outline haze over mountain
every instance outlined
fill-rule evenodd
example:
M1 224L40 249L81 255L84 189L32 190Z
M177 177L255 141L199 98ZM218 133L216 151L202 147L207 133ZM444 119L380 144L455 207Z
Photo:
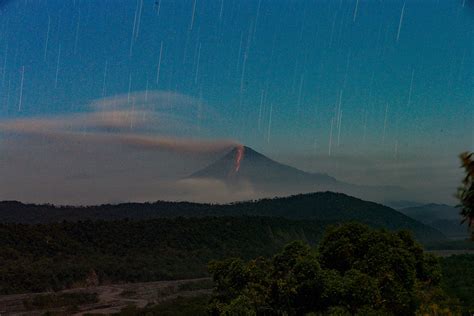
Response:
M217 161L189 176L190 179L210 179L222 181L237 190L241 187L249 186L261 196L278 196L319 191L327 191L340 192L365 199L382 202L400 197L406 197L411 194L402 188L394 186L372 186L356 185L339 181L329 175L322 173L312 173L303 171L298 169L275 161L258 152L247 146L237 146L230 151Z
M443 204L432 204L434 203L424 205L399 209L400 212L432 227L442 232L447 236L454 239L464 239L469 237L469 232L466 225L461 224L460 210L455 207Z

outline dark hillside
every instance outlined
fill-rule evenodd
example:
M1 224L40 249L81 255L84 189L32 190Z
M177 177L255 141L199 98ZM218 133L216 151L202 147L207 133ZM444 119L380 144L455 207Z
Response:
M7 223L42 223L85 220L105 220L130 219L137 220L167 217L171 218L180 216L187 217L220 216L240 216L244 215L282 217L292 219L311 219L321 221L360 221L375 227L384 227L390 229L408 229L414 232L417 239L423 242L445 239L444 234L399 212L383 205L358 199L341 193L320 192L318 193L304 194L287 197L220 205L203 204L183 202L128 203L113 205L106 205L83 207L58 207L50 205L28 205L16 202L0 202L0 222Z
M294 221L280 218L258 217L207 217L205 218L190 218L156 219L144 221L88 221L73 223L68 222L36 225L14 224L0 224L0 294L57 290L75 286L83 286L95 281L101 283L150 281L193 278L207 275L207 264L210 260L228 257L248 258L271 255L289 241L302 240L314 244L321 238L324 228L330 223L315 221Z

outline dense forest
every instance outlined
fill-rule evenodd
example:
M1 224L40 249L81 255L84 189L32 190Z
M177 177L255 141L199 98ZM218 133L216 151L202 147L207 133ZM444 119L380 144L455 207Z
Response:
M76 287L113 283L167 280L193 278L213 275L216 288L213 298L179 299L175 301L195 314L212 312L231 315L233 308L245 306L251 311L257 298L259 306L279 306L280 311L291 307L291 300L310 300L307 293L298 298L293 297L302 286L317 286L324 292L312 293L318 295L319 305L307 307L305 312L346 314L371 314L397 310L396 315L409 314L421 308L426 312L435 309L439 311L468 311L473 309L474 275L464 272L473 270L474 256L465 255L439 259L423 254L423 249L413 238L422 243L426 249L472 248L472 243L465 241L449 241L440 232L383 205L364 201L341 194L327 192L222 205L176 202L132 203L83 207L58 207L51 205L29 205L16 202L1 202L0 210L0 294L53 291ZM317 283L307 285L304 281L312 275L298 275L285 256L285 270L282 275L274 274L279 258L286 252L296 251L304 257L303 273L317 273ZM238 269L232 272L247 271L241 281L250 276L264 279L252 280L233 294L222 292L229 280L219 278L220 274L228 275L227 267ZM182 315L180 307L170 302L160 307L148 307L144 310L131 308L123 311L124 315L160 312ZM390 292L382 292L380 275L387 274L390 282L397 278L403 285L392 283L397 299L404 300L389 306L384 305ZM357 305L346 296L350 291L362 296L356 298ZM324 302L324 295L334 297L338 300L331 303ZM359 283L372 292L357 292ZM274 255L288 243L292 243L279 254ZM430 304L430 299L439 301L437 306ZM331 258L331 264L327 264L328 256L340 256ZM372 297L377 301L363 301Z
M121 220L117 221L86 221L74 223L67 222L39 225L13 224L0 224L0 294L56 290L82 285L115 282L130 282L191 278L208 275L206 266L209 260L235 256L247 259L261 255L271 255L289 241L302 239L314 245L321 237L324 229L330 222L293 220L265 217L208 217L204 218L181 218L138 221Z
M282 218L241 216L237 217L166 218L138 221L123 220L113 221L82 221L74 223L67 222L31 225L27 224L0 224L0 293L5 294L59 290L72 287L112 283L178 279L208 276L208 261L237 258L243 262L258 257L270 258L288 242L300 240L315 247L322 238L326 227L339 224L335 222L310 220L291 220ZM441 259L443 275L442 287L453 297L457 297L464 306L473 306L474 275L469 273L474 265L474 254ZM348 241L353 242L357 235L351 231L351 235L334 237L336 249L342 248ZM410 240L408 233L391 234L386 231L380 235L392 238L404 236ZM378 243L379 247L372 250L387 256L386 244ZM192 300L190 308L204 308L202 303ZM132 314L141 312L132 310L126 312ZM417 253L423 252L416 245ZM355 251L349 247L346 251ZM319 246L319 253L324 254ZM170 306L171 310L177 307Z
M457 302L449 298L440 287L441 277L441 268L436 258L432 255L423 253L422 247L416 243L408 232L394 233L382 230L375 230L360 224L355 223L328 228L316 250L301 241L291 243L270 259L261 257L247 262L232 258L211 263L210 268L215 284L215 294L209 308L213 315L305 315L309 313L320 313L326 315L403 315L428 314L449 315L449 311L457 307Z
M463 305L465 310L470 310L470 315L474 314L474 255L469 255L466 254L462 255L458 255L446 257L441 260L443 273L442 284L447 293L455 297L459 298Z
M260 256L248 261L233 257L211 262L209 268L214 280L214 295L189 298L180 298L163 304L142 308L131 307L123 309L120 315L301 315L378 315L446 315L471 315L474 310L474 274L470 273L474 264L474 255L452 256L444 260L425 253L407 232L391 232L373 229L356 223L329 227L318 245L311 246L301 241L292 242L272 256Z
M126 203L114 205L105 205L85 207L80 207L24 204L17 202L0 202L0 223L27 223L31 224L67 221L92 220L106 220L129 219L137 220L164 217L169 218L181 216L188 217L219 216L263 216L282 217L292 219L308 219L322 221L358 221L377 227L384 227L390 229L408 229L413 231L418 241L429 242L446 239L442 233L399 212L383 205L358 199L341 193L319 192L320 193L303 194L282 198L266 199L221 205L217 204L204 204L184 202Z

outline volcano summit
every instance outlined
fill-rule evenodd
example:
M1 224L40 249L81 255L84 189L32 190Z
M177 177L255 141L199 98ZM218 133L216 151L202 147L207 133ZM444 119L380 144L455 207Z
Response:
M192 174L187 178L198 179L211 179L221 181L231 186L236 187L240 185L251 185L254 190L258 192L263 196L272 196L321 191L331 191L345 193L362 198L380 202L406 195L406 191L398 187L388 186L368 186L351 184L340 181L324 173L314 173L306 172L273 160L247 146L237 146L227 153L221 158L208 166Z
M332 185L336 184L337 180L325 174L305 172L290 166L279 163L269 158L246 146L237 146L220 159L203 169L196 172L189 177L194 178L209 178L222 180L228 182L233 182L237 180L244 180L256 185L272 186L273 187L283 185L313 185L317 184Z

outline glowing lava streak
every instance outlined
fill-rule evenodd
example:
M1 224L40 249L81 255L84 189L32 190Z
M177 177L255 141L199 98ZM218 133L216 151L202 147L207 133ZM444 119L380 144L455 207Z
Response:
M244 146L240 146L236 148L237 152L236 153L234 165L234 173L236 173L239 171L242 159L243 159L245 150Z

